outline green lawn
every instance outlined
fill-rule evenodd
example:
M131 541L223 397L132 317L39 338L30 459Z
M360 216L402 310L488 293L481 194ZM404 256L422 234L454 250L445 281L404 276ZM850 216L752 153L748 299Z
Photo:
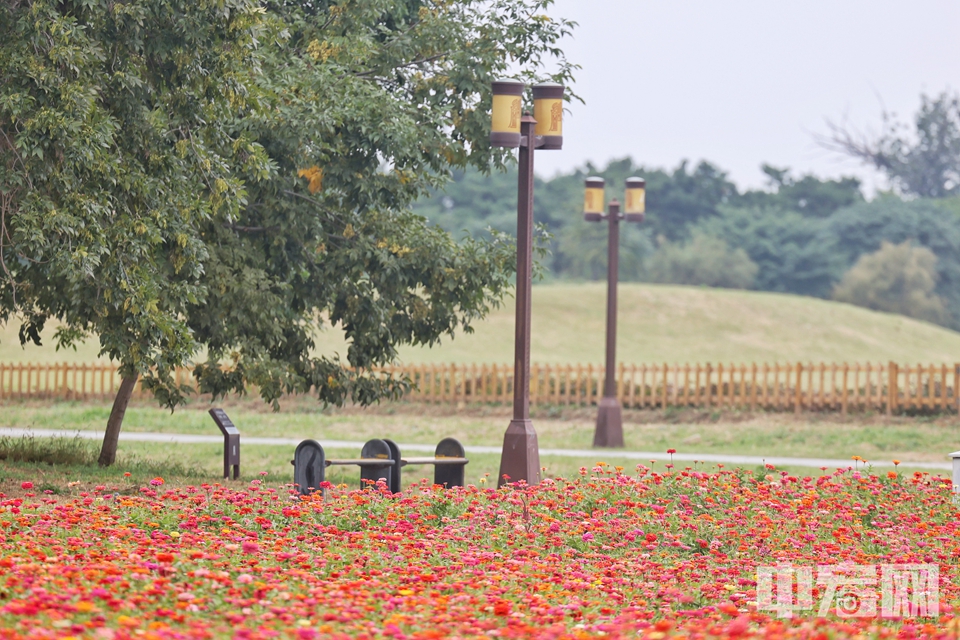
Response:
M790 414L722 414L626 411L625 436L627 450L663 452L671 448L683 453L835 458L898 459L905 461L901 469L913 470L906 461L947 463L947 454L960 448L960 419L950 416L933 419L857 415L845 418L815 414L797 417ZM233 401L225 406L243 435L359 441L384 436L402 443L434 444L447 435L458 438L466 445L500 446L510 413L501 408L471 407L460 412L413 405L397 404L367 410L355 409L321 411L307 399L288 403L280 413L272 413L255 401ZM63 403L44 405L37 403L7 403L0 421L0 426L103 431L110 406ZM124 431L217 435L218 431L206 411L209 405L197 401L173 414L140 401L127 410ZM222 446L218 444L163 444L121 442L120 453L150 463L151 470L167 460L193 468L214 480L222 467ZM533 415L541 449L591 449L595 416L593 409L565 411L542 409ZM291 476L292 446L246 445L242 448L243 472L251 477L263 470L276 477ZM570 476L582 467L592 468L599 461L634 469L638 461L619 457L616 450L597 450L582 458L542 456L549 474ZM472 454L467 478L473 483L498 474L499 454ZM358 478L355 469L334 467L330 480L352 483ZM430 475L430 468L406 467L404 484ZM355 457L357 450L332 450L330 455ZM820 473L815 469L789 469L805 475Z
M935 363L960 361L960 333L900 316L807 297L767 293L647 284L623 284L620 288L618 355L621 362L777 362L795 361ZM603 361L605 314L605 285L601 283L536 285L533 295L533 360L547 363L599 363ZM508 363L513 361L514 307L511 299L476 327L476 333L445 340L438 348L401 348L400 353L405 362L468 362ZM82 346L76 351L54 351L51 327L44 334L44 346L20 348L16 326L7 325L0 334L0 361L92 361L96 355L95 341ZM318 351L325 353L346 353L341 333L334 328L318 336Z

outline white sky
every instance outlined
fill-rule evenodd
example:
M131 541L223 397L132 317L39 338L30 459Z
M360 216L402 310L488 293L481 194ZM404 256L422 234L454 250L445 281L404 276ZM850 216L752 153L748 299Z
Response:
M886 186L875 173L816 145L813 133L826 133L825 120L844 121L860 130L879 131L883 107L909 122L920 103L920 95L960 90L960 0L558 0L548 13L577 21L580 25L562 47L570 60L584 67L576 75L575 90L587 104L574 103L564 122L564 150L536 154L537 174L547 177L591 162L601 166L609 160L629 155L641 164L673 168L683 159L706 159L722 167L740 187L763 187L762 162L823 176L856 175L865 180L868 191Z

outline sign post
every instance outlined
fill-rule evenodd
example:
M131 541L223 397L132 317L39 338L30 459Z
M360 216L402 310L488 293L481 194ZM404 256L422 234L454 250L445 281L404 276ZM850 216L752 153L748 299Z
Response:
M233 479L237 480L239 476L240 452L240 435L238 430L224 411L219 408L209 409L209 413L217 425L224 436L224 478L229 480L231 466L233 470Z

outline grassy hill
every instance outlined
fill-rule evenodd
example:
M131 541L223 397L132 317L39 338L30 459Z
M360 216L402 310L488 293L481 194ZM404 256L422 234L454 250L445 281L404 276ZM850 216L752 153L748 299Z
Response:
M0 328L0 362L34 362L41 363L64 362L79 362L83 363L106 362L108 358L97 358L99 343L97 339L92 339L83 344L77 346L76 350L71 349L56 351L54 344L54 337L55 328L52 323L48 323L41 335L42 346L38 347L29 342L26 346L21 347L18 336L19 323L12 322Z
M960 362L960 333L915 320L818 299L780 294L645 284L625 284L620 287L618 359L625 362L675 362L896 361L902 363ZM532 356L536 362L599 362L603 360L605 315L605 285L601 283L572 284L543 284L534 287ZM400 355L405 362L513 362L514 307L512 298L468 335L460 335L433 349L403 348ZM19 347L16 325L0 330L0 361L92 361L96 355L96 340L79 348L77 352L54 352L50 329L42 347ZM323 353L345 352L342 336L336 329L320 334L317 347Z

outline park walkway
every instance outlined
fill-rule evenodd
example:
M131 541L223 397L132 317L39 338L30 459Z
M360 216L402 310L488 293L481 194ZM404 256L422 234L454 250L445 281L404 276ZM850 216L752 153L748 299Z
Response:
M854 466L852 459L804 458L774 456L766 457L716 453L711 454L676 453L671 456L674 462L695 462L730 465L755 466L770 464L780 467L785 466L834 469ZM664 452L631 451L615 449L562 449L540 448L540 456L584 458L592 460L630 460L642 463L651 461L670 462L670 456ZM123 431L120 435L120 441L168 443L223 443L223 436ZM104 433L97 431L53 430L2 427L0 431L0 436L15 437L30 435L37 437L60 437L102 440ZM255 437L242 436L241 442L245 445L296 446L303 438ZM915 462L901 459L900 464L904 468L948 471L952 469L951 462ZM326 449L360 449L364 443L357 441L319 439L319 443ZM502 448L498 446L465 446L466 454L500 454ZM416 452L433 452L436 445L399 443L400 450ZM869 464L874 467L895 467L892 460L869 460Z

